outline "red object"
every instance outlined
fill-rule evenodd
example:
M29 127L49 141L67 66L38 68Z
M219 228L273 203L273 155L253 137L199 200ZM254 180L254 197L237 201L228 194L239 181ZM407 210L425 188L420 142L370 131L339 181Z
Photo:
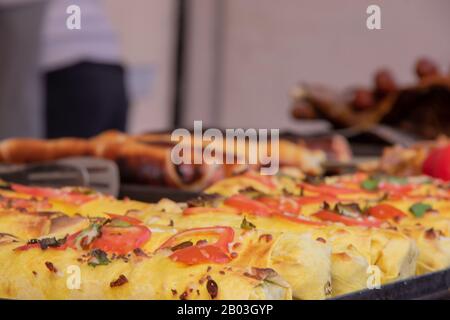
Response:
M95 196L82 194L74 192L66 191L59 189L50 188L46 187L33 187L17 184L12 184L10 188L16 192L36 197L48 198L52 199L59 200L79 205L87 202L93 200Z
M318 196L311 196L297 197L296 200L299 205L320 204L326 202L328 203L332 203L338 201L337 197L325 195L320 195Z
M172 253L170 257L172 260L190 265L206 263L227 263L231 260L228 247L234 238L234 230L229 227L208 227L204 228L195 228L183 231L176 234L163 243L158 250L166 248L172 248L176 245L188 240L192 236L197 236L201 235L210 236L218 236L217 242L211 243L200 243L176 250Z
M422 168L422 172L432 177L441 179L445 181L450 181L450 145L433 149L430 151L428 156L424 162Z
M113 227L106 225L101 228L101 236L93 241L91 245L92 248L100 249L109 253L126 254L140 247L150 239L151 233L147 227L134 225L130 227Z
M289 220L289 221L301 224L311 225L318 226L324 226L325 224L321 222L308 220L305 219L300 216L294 216L284 213L279 212L275 214L277 215L276 216L283 219Z
M107 224L101 227L101 236L93 241L89 246L89 249L100 249L108 253L127 254L135 249L139 248L149 240L151 236L151 232L147 227L140 225L140 221L129 217L124 217L110 214L113 220L120 220L128 223L132 226L120 227L114 227ZM77 238L81 232L80 231L67 237L66 242L60 246L53 248L59 250L64 250L70 247L70 248L77 249L75 244ZM18 247L14 250L23 251L34 248L40 248L39 242Z
M292 222L311 225L323 225L323 223L308 220L298 217L300 206L293 198L288 198L293 201L284 201L279 198L264 197L254 200L242 195L236 195L225 200L225 204L233 207L243 212L265 217L275 217L286 219Z
M288 213L295 214L295 215L299 214L300 209L300 205L299 204L296 200L291 197L286 197L282 196L280 197L264 197L258 198L258 202L259 201L263 203L267 206L274 211L286 212Z
M415 186L411 184L403 185L382 182L378 185L379 190L388 192L389 194L402 196L400 195L407 195L412 191L414 190Z
M224 202L225 205L232 207L240 211L240 212L244 212L252 214L259 216L264 216L268 217L273 215L273 210L263 203L243 195L235 195L226 199Z
M348 226L356 226L375 227L379 227L382 222L376 219L363 218L357 219L344 216L331 211L326 210L322 210L312 215L324 221L342 223Z
M257 199L267 205L272 210L272 214L279 218L286 219L292 222L310 225L323 226L324 224L320 222L315 221L307 220L298 215L300 214L301 205L300 203L304 198L308 198L305 204L308 203L320 203L324 201L324 197L305 197L301 198L297 197L290 197L282 196L277 198L273 197L264 197Z
M393 206L386 204L380 204L375 206L368 209L367 212L370 216L374 217L381 220L393 219L406 217L406 214L402 211Z
M317 193L320 195L328 196L333 198L338 196L341 194L353 194L357 193L362 192L361 190L357 189L352 189L343 187L327 185L324 184L320 185L315 185L304 183L300 184L300 186L306 191Z

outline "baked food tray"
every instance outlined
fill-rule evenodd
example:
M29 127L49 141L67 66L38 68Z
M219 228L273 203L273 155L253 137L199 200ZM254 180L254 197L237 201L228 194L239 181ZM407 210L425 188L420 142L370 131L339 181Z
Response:
M333 300L429 300L433 299L446 300L450 300L450 268L447 269L410 278L384 285L380 289L364 290L333 298Z
M450 300L450 268L447 269L411 278L384 285L379 289L368 289L351 293L341 296L332 298L332 300L384 300L429 299L441 299ZM142 185L123 184L121 187L120 196L148 202L155 202L163 198L169 198L173 200L183 202L198 196L202 193L196 192L189 192L172 188Z
M383 286L379 289L368 289L332 298L328 300L450 300L450 268L443 270L423 275L388 284ZM9 299L4 299L0 298L0 300L7 300Z

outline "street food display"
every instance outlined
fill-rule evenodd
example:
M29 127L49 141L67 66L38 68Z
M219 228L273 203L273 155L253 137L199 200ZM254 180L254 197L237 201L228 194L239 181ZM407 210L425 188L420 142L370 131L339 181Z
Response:
M237 157L242 156L242 161L230 163L224 160L223 164L193 163L187 163L175 164L171 158L171 149L179 143L187 143L179 140L172 141L170 134L163 133L159 134L128 135L117 131L108 131L90 139L64 138L48 140L17 138L9 139L0 142L0 164L25 164L40 163L75 156L91 156L115 161L119 167L122 183L127 183L169 187L187 191L201 191L216 181L248 169L261 167L261 163L252 163L248 160L250 147L259 148L258 142L245 141L240 149L230 151ZM351 151L345 139L338 136L324 139L313 139L308 142L301 139L280 139L278 145L280 166L292 166L300 169L304 172L315 175L323 173L322 164L328 159L347 161L351 160ZM203 139L199 149L192 148L192 158L196 153L201 154L209 142ZM216 151L225 159L227 155L226 140Z
M382 285L450 267L450 187L445 181L425 176L401 177L383 174L357 173L323 178L297 174L292 170L282 170L275 176L264 176L252 170L217 181L203 195L182 204L165 198L154 204L125 199L121 200L83 188L71 187L56 189L2 182L0 196L0 298L16 299L323 299Z

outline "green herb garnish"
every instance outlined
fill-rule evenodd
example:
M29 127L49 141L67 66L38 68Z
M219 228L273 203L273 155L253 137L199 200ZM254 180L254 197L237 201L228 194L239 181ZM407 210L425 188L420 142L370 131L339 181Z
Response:
M101 229L103 225L103 224L96 223L92 223L89 227L80 232L80 234L76 237L75 242L75 247L78 249L85 249L97 238L101 236Z
M37 239L32 239L28 241L28 244L34 244L38 243L41 249L44 250L45 250L50 247L52 248L56 248L61 246L65 244L67 239L67 235L66 237L59 239L54 238L56 237Z
M378 190L379 182L381 182L377 179L370 178L365 180L361 183L361 187L366 190L373 191Z
M416 217L421 217L427 212L431 210L432 210L432 206L428 204L420 203L416 203L409 208L410 212Z
M95 267L99 265L107 265L111 262L108 258L106 253L103 251L99 249L94 249L90 254L91 256L88 263L89 266Z

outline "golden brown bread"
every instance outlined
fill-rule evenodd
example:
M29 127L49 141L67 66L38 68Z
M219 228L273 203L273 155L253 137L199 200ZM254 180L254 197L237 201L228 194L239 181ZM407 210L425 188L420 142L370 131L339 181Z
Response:
M5 140L0 143L0 149L1 159L3 162L16 164L40 162L59 159L67 157L76 156L89 155L91 152L91 146L87 140L75 138L64 138L52 140L29 139L25 138L17 138L15 139L9 139Z

